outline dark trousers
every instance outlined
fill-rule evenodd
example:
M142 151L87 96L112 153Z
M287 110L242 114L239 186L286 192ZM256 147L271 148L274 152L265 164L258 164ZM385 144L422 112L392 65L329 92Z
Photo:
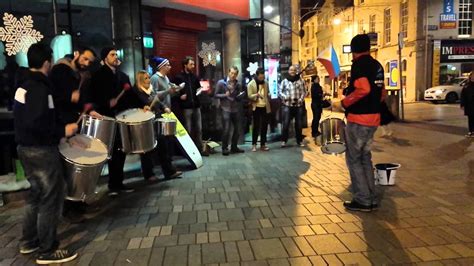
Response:
M112 154L111 158L108 162L109 176L108 188L112 190L119 189L123 186L124 174L123 168L125 163L126 155L122 150L122 146L120 134L118 129L116 132Z
M140 155L142 173L145 179L147 179L154 176L153 167L153 156L157 155L157 159L161 166L163 174L165 178L170 176L176 172L175 168L172 164L172 159L170 153L169 144L171 140L169 137L159 136L157 140L157 149Z
M474 115L468 115L468 120L469 132L474 132Z
M227 149L228 147L228 143L231 132L231 124L233 127L231 149L233 148L237 148L239 137L240 125L239 112L230 112L222 111L223 119L223 138L222 142L223 144L222 149Z
M311 104L311 107L313 116L312 125L311 124L312 130L312 136L315 137L320 134L319 129L319 123L321 118L322 112L322 107L314 104Z
M256 108L253 112L253 123L252 140L252 144L256 146L259 135L260 135L260 138L261 146L265 146L266 142L268 123L268 119L265 107L256 107Z
M36 146L32 147L18 146L17 150L19 158L24 168L26 176L31 185L25 208L25 215L23 219L23 234L21 241L23 246L34 247L39 246L39 254L49 253L55 251L59 245L57 238L57 228L64 200L65 186L63 167L62 162L57 146Z
M295 131L296 139L297 143L301 143L303 139L302 134L302 125L301 121L303 114L303 107L301 106L291 106L291 107L283 105L281 111L282 109L282 126L283 124L282 133L282 141L287 142L288 140L289 131L289 127L290 123L293 118L295 119Z

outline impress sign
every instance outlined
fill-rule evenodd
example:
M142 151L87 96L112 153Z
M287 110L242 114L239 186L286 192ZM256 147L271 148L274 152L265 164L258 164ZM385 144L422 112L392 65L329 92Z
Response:
M474 62L474 40L442 40L441 43L441 59L440 57L442 63L455 62Z

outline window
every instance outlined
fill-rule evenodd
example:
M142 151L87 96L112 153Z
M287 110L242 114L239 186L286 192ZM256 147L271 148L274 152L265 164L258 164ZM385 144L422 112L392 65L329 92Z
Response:
M369 32L370 32L374 33L376 29L376 15L370 15L369 20Z
M386 44L390 43L391 39L391 9L385 9L384 12L384 40L385 44Z
M403 38L407 38L408 18L408 2L406 1L401 3L401 27L400 31L403 35Z
M387 62L385 66L385 85L388 86L389 86L390 82L390 62Z
M362 34L363 33L365 33L364 28L364 22L363 20L359 20L358 25L358 32Z
M472 11L473 13L472 4L472 0L460 0L459 5L459 17L458 21L459 21L458 33L460 37L469 37L472 33Z
M404 59L402 61L402 71L405 72L407 71L407 61L408 60Z

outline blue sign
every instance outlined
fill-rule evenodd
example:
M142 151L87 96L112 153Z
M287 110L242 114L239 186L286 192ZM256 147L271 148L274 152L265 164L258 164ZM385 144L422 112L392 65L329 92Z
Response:
M454 12L454 0L444 0L444 2L443 13L448 14L453 14Z

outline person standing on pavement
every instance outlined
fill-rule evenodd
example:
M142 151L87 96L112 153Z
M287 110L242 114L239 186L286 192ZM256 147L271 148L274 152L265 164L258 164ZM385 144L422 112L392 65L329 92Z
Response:
M115 117L124 101L118 102L116 98L125 87L131 87L129 79L127 75L119 70L120 61L119 61L116 48L112 47L106 47L101 50L101 58L103 65L97 72L92 75L91 82L87 92L85 102L93 104L93 111L99 114L111 117ZM130 193L135 190L123 184L124 176L124 167L126 155L121 149L122 145L119 131L117 129L115 137L114 144L111 158L108 162L109 172L109 180L108 184L109 192L109 196L116 196L121 192L126 193Z
M87 71L87 68L94 62L96 55L94 51L87 47L81 47L75 51L72 60L67 56L61 59L53 66L49 77L53 85L53 98L58 114L58 118L65 124L76 122L85 107L80 98L81 87L85 82L85 76L80 73ZM72 201L65 199L63 211L63 215L66 220L71 223L81 223L85 218L82 214L88 205L83 202Z
M384 71L382 65L370 55L370 40L368 34L360 34L353 37L351 44L351 49L353 56L353 61L351 69L351 77L349 85L346 91L346 96L342 101L342 106L346 109L347 124L345 133L346 137L346 162L350 174L352 190L352 200L343 203L344 207L348 210L370 212L378 207L376 195L371 150L374 134L380 124L381 117L380 114L384 91Z
M461 101L460 105L462 110L464 110L464 114L468 117L468 128L469 132L466 135L466 137L474 137L474 71L471 71L469 77L469 78L462 90L461 95Z
M160 100L167 108L171 108L171 98L180 88L175 85L171 83L167 75L168 75L171 70L171 65L168 59L159 57L153 57L150 61L152 66L156 69L156 73L152 75L151 80L151 84L153 89L158 96Z
M311 78L312 82L311 89L311 107L313 116L312 125L311 124L312 130L312 137L314 138L318 137L321 133L319 131L319 122L321 118L323 97L324 95L323 90L320 84L319 83L319 77L315 75Z
M304 109L304 99L306 95L305 83L297 73L297 65L292 65L289 69L289 76L281 82L278 93L278 95L282 102L282 139L281 148L286 147L288 139L290 122L294 117L295 123L295 129L296 141L298 146L304 146L303 142L302 127L302 120Z
M251 102L252 114L253 118L252 141L252 151L255 152L257 151L257 142L260 134L260 149L263 151L267 151L270 149L266 146L266 142L268 123L268 116L271 112L270 98L270 94L267 82L265 80L265 73L263 68L258 68L255 75L254 79L251 80L247 86L247 93L248 97Z
M20 243L20 254L29 254L39 251L36 260L36 264L43 264L62 263L74 260L78 255L66 249L59 249L59 242L57 238L57 229L65 193L65 177L61 157L59 153L58 146L61 138L71 136L77 131L78 127L76 123L64 124L59 121L52 96L53 92L52 86L47 77L51 68L52 50L45 43L37 43L30 46L27 53L29 70L16 91L13 112L18 155L21 162L24 167L27 178L31 186L28 196L23 221L23 233Z
M183 71L175 77L174 83L177 84L185 83L185 87L179 92L179 104L183 112L185 121L184 122L184 126L185 128L191 136L202 156L209 156L208 152L203 151L202 132L202 122L200 105L200 101L198 95L200 92L199 90L201 87L199 79L194 73L195 66L195 62L193 58L188 56L182 61Z
M125 104L125 109L137 108L144 109L144 111L150 110L155 113L156 118L160 118L163 112L167 113L171 112L170 106L165 103L164 99L157 95L156 91L153 88L149 74L144 70L137 72L135 79L135 84L133 88L125 93L122 100ZM156 150L140 154L142 174L147 182L156 182L158 180L153 171L153 155L156 154L161 167L165 180L170 180L178 177L183 173L177 170L172 164L172 159L169 150L169 142L166 136L159 135L157 138L157 146ZM154 105L151 106L154 101L156 101Z
M228 77L218 81L216 91L214 97L220 100L220 104L222 111L224 130L223 128L222 147L222 153L225 157L231 153L243 153L244 151L237 146L241 129L242 120L240 114L240 107L241 103L238 97L241 92L242 94L242 87L237 79L239 72L238 68L235 66L229 67ZM230 133L231 127L233 127L231 148L229 153L228 143L231 132Z

